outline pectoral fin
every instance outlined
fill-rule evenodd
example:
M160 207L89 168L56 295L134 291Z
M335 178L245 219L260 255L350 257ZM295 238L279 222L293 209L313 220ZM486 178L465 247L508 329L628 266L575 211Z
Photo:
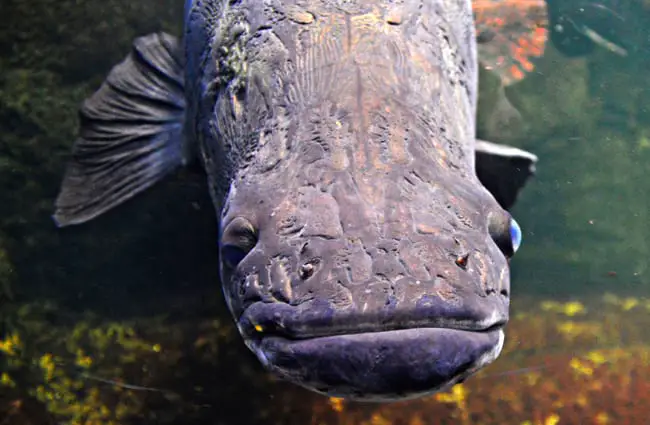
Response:
M507 210L511 208L515 202L519 193L529 178L534 175L536 170L537 156L529 152L510 146L497 144L477 139L475 150L476 159L475 168L479 179L492 194L502 207Z
M134 41L132 51L124 61L114 67L98 91L85 101L80 110L80 134L74 145L70 162L66 170L60 192L56 201L54 219L59 226L83 223L118 205L154 184L181 165L189 161L183 141L183 126L185 109L182 50L179 41L174 37L161 32L140 37Z

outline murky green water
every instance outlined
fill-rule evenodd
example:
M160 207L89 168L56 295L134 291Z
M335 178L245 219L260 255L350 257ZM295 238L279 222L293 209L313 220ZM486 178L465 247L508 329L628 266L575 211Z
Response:
M233 330L218 284L216 225L202 177L188 171L168 179L138 199L84 226L56 230L50 218L65 160L74 139L78 104L99 85L111 66L123 58L134 36L162 29L178 34L182 1L30 1L4 0L0 8L0 318L0 424L333 424L544 423L617 423L642 423L650 412L642 404L640 380L650 372L647 357L650 280L650 236L649 203L650 140L649 79L645 77L650 67L650 7L637 0L624 7L614 2L603 5L620 13L625 23L617 35L628 44L626 57L599 45L586 55L571 59L549 46L531 74L506 90L509 100L521 114L525 127L516 131L479 125L479 137L527 148L539 156L538 173L522 193L513 213L523 228L524 244L512 263L513 321L505 354L483 374L461 388L470 392L389 407L342 405L269 378ZM501 386L520 391L501 404L490 404L487 393ZM482 96L479 117L489 109L492 99ZM542 365L540 369L501 375L505 372ZM606 32L602 21L594 21L594 31Z

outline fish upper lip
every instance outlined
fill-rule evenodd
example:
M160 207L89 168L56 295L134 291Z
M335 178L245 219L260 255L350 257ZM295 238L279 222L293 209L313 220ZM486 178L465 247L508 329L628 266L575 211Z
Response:
M355 335L414 329L445 329L479 333L489 333L503 329L508 321L508 317L503 317L495 310L492 316L480 321L470 320L462 321L444 317L433 319L428 318L416 321L406 322L395 320L383 320L377 317L363 323L354 323L346 325L319 326L315 329L301 330L282 326L279 319L272 321L262 321L256 320L254 306L258 304L267 304L262 302L251 304L243 313L238 321L241 327L247 334L257 338L276 337L294 341L329 337L341 335Z
M469 332L472 333L491 333L503 329L507 322L503 321L486 328L473 329L464 327L444 326L394 326L378 327L375 329L346 329L334 330L334 332L326 332L310 334L290 334L281 330L262 331L260 336L263 338L270 337L280 338L291 341L297 341L332 337L344 335L358 335L408 330L415 329L442 329Z

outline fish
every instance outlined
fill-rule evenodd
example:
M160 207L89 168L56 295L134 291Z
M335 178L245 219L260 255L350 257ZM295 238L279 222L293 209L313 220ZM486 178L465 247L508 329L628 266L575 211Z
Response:
M496 360L503 348L510 301L509 262L521 244L522 230L508 211L528 178L535 174L536 155L490 141L475 142L475 128L478 67L471 1L447 0L388 2L376 0L240 0L186 0L182 38L159 32L135 38L130 54L110 71L104 83L80 107L80 126L55 204L53 219L59 227L82 224L126 202L180 168L201 164L218 222L219 271L224 299L245 345L272 374L323 395L362 401L384 402L419 397L449 388Z
M634 41L639 38L635 23L628 20L624 16L644 15L642 10L634 11L635 5L628 2L608 1L604 2L584 1L566 1L548 0L551 32L551 39L555 47L563 54L568 57L581 57L590 54L598 47L606 50L620 57L627 57L634 48Z

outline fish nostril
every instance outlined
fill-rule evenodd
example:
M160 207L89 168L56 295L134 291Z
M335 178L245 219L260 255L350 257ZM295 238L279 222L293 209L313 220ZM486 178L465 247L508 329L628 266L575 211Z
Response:
M461 269L466 270L468 264L468 260L469 254L463 254L465 255L458 256L455 260L456 265L458 265Z
M500 294L502 296L507 298L508 296L509 298L509 291L506 289L501 289Z
M300 267L299 271L299 275L301 279L305 280L309 278L313 275L315 269L314 264L310 263L306 263L301 266Z
M298 274L301 279L306 280L310 278L316 272L316 268L320 261L319 259L313 259L301 265L298 270Z

